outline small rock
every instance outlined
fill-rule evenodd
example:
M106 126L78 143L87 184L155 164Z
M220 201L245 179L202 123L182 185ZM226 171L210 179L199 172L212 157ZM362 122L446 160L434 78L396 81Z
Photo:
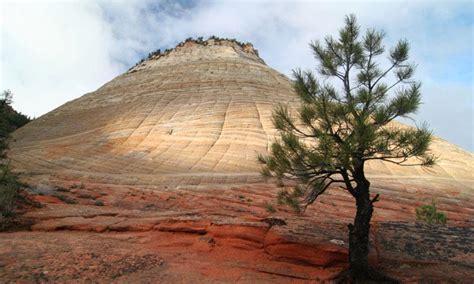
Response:
M342 240L335 239L331 239L330 242L336 244L340 245L344 245L346 243Z
M283 219L274 217L270 217L262 220L264 222L270 225L271 226L276 226L274 225L281 226L287 225L285 221Z
M408 264L402 264L400 267L400 269L408 269L412 267Z

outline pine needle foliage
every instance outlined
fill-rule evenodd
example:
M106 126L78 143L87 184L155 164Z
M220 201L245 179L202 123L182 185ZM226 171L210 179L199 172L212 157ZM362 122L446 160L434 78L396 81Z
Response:
M421 102L420 83L412 79L416 66L409 62L409 43L405 40L401 40L387 52L383 44L384 32L369 28L362 37L354 14L345 17L345 26L340 30L337 38L329 36L322 41L311 42L310 46L315 58L319 63L318 72L323 81L318 80L312 71L293 70L295 92L302 102L296 116L288 106L281 104L273 112L273 122L280 135L279 139L273 143L268 156L259 155L259 161L263 164L262 171L263 176L275 178L281 186L285 180L295 180L298 185L291 191L280 191L279 201L289 205L299 212L312 203L332 185L339 184L357 198L359 181L364 180L364 163L371 160L379 160L404 166L416 165L425 166L433 165L436 159L428 150L433 135L424 123L421 127L400 127L391 122L398 117L408 117L419 109ZM383 55L388 53L388 65L385 69L381 61Z

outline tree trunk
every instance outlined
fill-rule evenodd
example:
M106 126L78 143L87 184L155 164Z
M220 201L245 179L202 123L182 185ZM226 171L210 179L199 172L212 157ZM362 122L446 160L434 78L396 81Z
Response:
M357 209L354 224L348 224L349 232L349 270L342 272L336 279L336 283L400 283L399 281L375 270L369 264L368 258L369 252L369 237L370 223L374 208L372 204L378 200L378 194L372 199L370 199L370 183L365 177L363 167L363 163L359 163L359 165L354 172L353 177L357 187L350 190L351 193L356 200L356 205Z
M358 280L371 279L370 272L370 268L368 260L369 246L369 236L370 222L373 211L373 203L370 199L369 191L370 183L367 181L362 173L355 189L357 193L356 197L356 202L357 210L354 223L349 225L349 253L350 273L353 278Z
M369 265L368 261L369 245L369 237L370 221L373 211L373 207L369 200L368 202L357 202L357 212L354 224L349 226L349 258L351 274L358 279L369 279Z

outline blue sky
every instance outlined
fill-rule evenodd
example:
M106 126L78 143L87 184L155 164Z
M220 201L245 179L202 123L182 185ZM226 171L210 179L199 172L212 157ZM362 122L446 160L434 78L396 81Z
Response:
M188 37L208 36L213 35L252 42L269 66L289 76L293 68L313 69L317 66L307 45L311 40L322 39L329 34L334 35L343 23L344 14L356 13L363 30L372 27L382 29L387 33L386 48L392 46L398 39L405 38L411 43L411 60L418 65L415 78L423 82L423 104L415 119L420 122L426 121L437 135L470 151L474 151L473 136L474 97L473 75L474 5L472 1L343 1L286 1L282 0L266 1L262 0L246 1L160 1L138 0L119 1L65 0L12 1L7 0L0 3L1 54L0 69L0 90L9 89L14 92L14 107L26 114L37 117L71 100L96 89L116 76L124 72L152 50L169 48Z

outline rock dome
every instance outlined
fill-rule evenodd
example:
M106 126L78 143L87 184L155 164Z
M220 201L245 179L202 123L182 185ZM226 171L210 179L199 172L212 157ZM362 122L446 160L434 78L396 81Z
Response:
M256 154L265 152L276 133L271 120L272 110L277 103L297 104L290 79L267 66L250 43L243 44L236 41L212 38L208 40L186 40L173 49L162 53L152 53L148 60L143 61L93 92L67 103L37 119L15 133L10 154L15 168L29 173L48 174L86 178L106 183L149 186L153 187L185 185L189 186L228 185L261 182ZM441 158L438 165L429 170L418 167L401 167L387 163L375 162L368 165L368 174L379 188L396 188L415 191L421 188L443 195L447 191L472 197L474 164L473 155L436 137L431 150Z
M151 57L93 92L67 103L39 118L26 127L16 132L10 155L16 168L31 172L86 176L113 183L142 184L159 184L176 181L184 184L248 182L259 178L255 153L267 151L268 141L274 136L271 119L272 108L277 103L293 100L291 83L286 77L265 65L251 44L240 44L235 41L211 39L203 42L187 41L170 51Z

